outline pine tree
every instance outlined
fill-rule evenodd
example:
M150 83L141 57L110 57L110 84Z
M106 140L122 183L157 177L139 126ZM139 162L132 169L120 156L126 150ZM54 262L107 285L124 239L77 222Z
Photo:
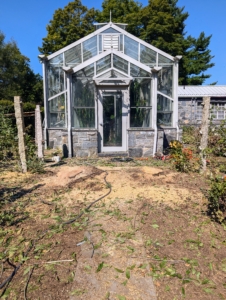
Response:
M102 11L97 14L97 18L96 19L98 23L106 22L106 23L110 21L110 10L111 12L112 18L112 22L115 23L123 23L128 24L126 28L127 31L136 36L140 36L140 29L142 25L141 22L140 17L140 13L142 8L142 4L133 0L104 0L102 4Z
M110 10L112 14L112 22L117 23L128 23L127 31L173 56L179 55L183 55L179 68L179 84L203 84L210 75L204 74L205 71L213 66L211 52L208 48L210 43L211 36L207 36L202 32L197 39L190 36L186 36L185 27L185 22L189 15L187 12L184 12L184 7L177 6L178 0L150 0L147 6L143 7L140 3L133 0L104 0L102 4L102 11L100 12L83 6L80 0L75 0L67 5L64 9L58 9L54 14L53 19L47 27L48 34L46 38L43 38L43 45L39 49L41 53L46 54L52 53L85 36L94 31L93 23L96 21L101 23L110 22Z
M97 11L93 8L89 9L85 6L83 6L80 0L74 0L73 2L69 2L67 6L62 9L61 8L55 11L53 18L47 26L47 37L43 38L43 42L42 47L39 47L39 51L43 54L50 54L80 39L89 34L95 30L93 24Z

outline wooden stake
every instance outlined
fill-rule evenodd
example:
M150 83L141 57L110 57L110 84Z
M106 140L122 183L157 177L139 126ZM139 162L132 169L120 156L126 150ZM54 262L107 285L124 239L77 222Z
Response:
M200 152L202 167L200 171L202 173L204 173L206 170L206 150L208 143L208 136L209 122L210 104L210 97L203 97L203 101L202 105L203 105L202 115L201 134L200 148Z
M21 160L22 172L25 173L27 172L26 152L25 141L25 128L24 123L23 110L22 101L20 96L14 96L14 105L16 121L18 133L18 143L20 159Z

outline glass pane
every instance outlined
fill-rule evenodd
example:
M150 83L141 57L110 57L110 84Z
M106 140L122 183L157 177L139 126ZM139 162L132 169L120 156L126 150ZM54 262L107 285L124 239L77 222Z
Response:
M65 52L65 65L68 66L72 66L72 67L77 65L81 63L82 62L81 57L81 44L78 45L66 51Z
M120 38L120 51L123 51L123 35L121 33Z
M113 67L119 70L124 72L124 73L128 74L128 62L125 60L115 55L113 55Z
M167 67L162 67L162 68L158 74L158 91L163 92L161 93L168 95L166 96L172 97L173 81L173 66L165 66Z
M115 70L112 69L112 70L107 71L107 72L97 77L100 78L127 78L127 76L120 73Z
M64 79L64 73L62 69L63 63L63 56L62 54L52 59L48 62L47 72L48 92L48 96L49 98L65 90Z
M138 60L138 42L137 42L126 36L124 36L124 53L129 56L136 60Z
M157 113L157 126L161 127L168 126L172 126L172 113Z
M103 58L98 61L97 60L96 67L96 74L102 73L104 71L110 68L111 68L111 55L109 55Z
M131 107L144 106L151 106L151 80L147 79L137 79L133 81L130 86L130 105Z
M73 77L82 77L91 78L89 79L93 78L94 74L94 64L92 64L79 71L74 74Z
M94 56L97 55L97 36L95 36L83 42L83 61L85 61Z
M165 64L173 64L173 61L170 59L160 54L158 54L158 65Z
M66 124L65 121L66 120L65 115L66 108L65 107L65 95L63 94L49 101L48 102L50 126L51 128L56 127L65 127Z
M109 28L107 29L102 32L101 33L101 34L108 33L121 33L113 28Z
M130 66L130 75L133 77L150 77L151 75L151 74L144 70L138 67L131 63Z
M122 146L122 94L117 93L119 94L107 95L109 96L103 96L103 145L106 146Z
M95 106L94 97L94 84L92 80L77 78L73 76L72 83L72 99L73 107L77 108L78 107L93 107Z
M93 108L75 108L74 111L74 122L73 127L76 128L95 128L95 109Z
M157 97L157 125L160 126L172 126L172 101L169 99L163 96L158 94Z
M102 52L102 36L100 35L98 36L99 40L99 52Z
M140 45L140 62L144 63L145 64L151 65L156 64L156 52L153 50L141 44Z
M142 108L138 107L136 108L131 108L130 113L130 126L133 127L150 127L151 123L150 124L151 109L149 108Z

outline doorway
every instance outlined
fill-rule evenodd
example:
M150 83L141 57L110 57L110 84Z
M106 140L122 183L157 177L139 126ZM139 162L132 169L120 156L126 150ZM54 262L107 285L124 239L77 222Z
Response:
M100 152L119 152L127 150L127 138L126 131L127 127L128 109L127 101L126 97L127 97L126 89L99 89L98 94L98 124L100 140L99 143Z

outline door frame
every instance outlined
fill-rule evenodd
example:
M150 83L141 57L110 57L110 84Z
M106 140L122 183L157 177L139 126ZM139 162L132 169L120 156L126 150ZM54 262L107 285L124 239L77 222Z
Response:
M128 122L129 110L128 112L129 105L128 107L129 100L128 85L127 87L119 86L107 87L103 86L99 86L97 89L97 97L98 101L97 106L98 115L97 122L98 134L99 138L98 142L99 148L99 152L103 153L108 152L124 152L128 150L128 141L127 143L128 138L127 136ZM109 93L110 92L115 93L119 92L122 93L122 146L104 146L103 143L103 96L105 92Z

